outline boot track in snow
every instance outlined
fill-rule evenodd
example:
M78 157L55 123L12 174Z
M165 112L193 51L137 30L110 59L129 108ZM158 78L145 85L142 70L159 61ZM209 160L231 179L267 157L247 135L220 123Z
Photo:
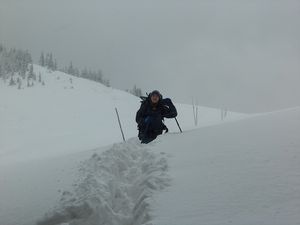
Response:
M157 191L161 190L169 185L170 180L167 174L168 165L163 153L156 153L149 149L144 145L139 144L137 139L131 139L127 143L115 144L108 150L100 154L95 153L87 160L83 162L80 166L79 172L80 176L79 181L74 184L74 191L63 191L60 201L53 211L47 214L44 218L37 222L37 225L130 225L142 225L151 224L151 208L149 202L151 196Z

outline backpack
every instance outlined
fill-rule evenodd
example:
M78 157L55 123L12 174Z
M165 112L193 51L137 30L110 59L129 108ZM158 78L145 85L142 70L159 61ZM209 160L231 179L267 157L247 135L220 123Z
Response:
M163 116L165 118L175 118L177 116L177 112L176 108L172 102L170 98L164 98L166 99L161 99L161 102L164 107L164 108L166 112ZM141 104L144 104L147 100L150 97L148 96L140 96L141 100L142 98Z

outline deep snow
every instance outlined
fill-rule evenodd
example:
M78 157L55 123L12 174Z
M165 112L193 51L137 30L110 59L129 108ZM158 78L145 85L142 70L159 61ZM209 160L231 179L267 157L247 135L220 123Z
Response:
M39 225L61 224L70 225L89 224L134 225L138 224L157 225L168 225L231 224L292 225L299 224L300 218L300 138L300 107L279 112L259 115L240 121L208 127L186 132L182 134L168 134L160 137L149 145L142 145L134 138L125 143L115 144L104 152L94 150L90 157L79 164L79 180L74 181L73 187L62 192L61 199L49 213L38 221Z
M117 107L119 112L126 139L137 136L135 118L135 114L140 104L140 99L126 92L106 87L102 84L68 75L59 71L49 72L44 68L34 64L34 70L36 74L41 73L45 86L37 82L33 87L17 90L17 87L9 87L0 80L0 139L0 164L6 164L23 161L53 157L74 153L109 145L113 143L122 141L122 137L120 132L115 113L115 107ZM199 126L211 125L220 122L221 118L219 109L215 109L203 107L199 107ZM179 114L178 118L183 130L194 129L192 111L192 105L176 104ZM233 119L244 118L244 114L233 113L229 112L225 121L229 121ZM179 132L174 120L166 120L166 124L170 128L170 132Z
M116 144L106 151L100 154L95 152L90 158L81 163L79 179L75 184L73 190L63 192L59 203L56 208L42 219L38 221L37 225L50 225L64 223L72 225L88 224L133 225L145 224L151 219L149 212L150 207L148 201L155 191L161 190L169 184L169 179L166 173L168 167L164 154L155 152L147 148L148 146L140 144L136 139L131 139L126 143Z
M94 82L70 76L60 72L49 73L43 68L35 65L35 72L41 72L46 85L37 84L33 87L20 90L0 82L0 201L0 225L61 224L75 225L79 224L160 225L227 224L282 224L289 225L300 224L300 138L300 109L297 108L252 116L229 112L225 120L221 122L221 113L219 109L199 107L199 127L194 127L193 122L192 105L176 104L179 114L178 119L185 133L180 134L174 120L166 120L171 133L161 136L150 145L141 145L135 137L137 133L134 118L140 99L125 92L106 87ZM114 110L116 106L119 111L127 142L110 145L122 141Z
M300 224L300 107L279 112L263 114L241 121L205 128L179 135L168 135L162 138L158 144L153 147L154 151L163 151L168 155L169 171L172 181L172 185L164 191L158 194L153 202L153 225L197 225L201 224L206 225L226 224L235 225L251 225L255 224L266 225L293 225Z

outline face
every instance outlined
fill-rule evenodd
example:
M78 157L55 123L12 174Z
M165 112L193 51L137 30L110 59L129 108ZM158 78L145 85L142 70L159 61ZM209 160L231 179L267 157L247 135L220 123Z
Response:
M159 96L155 94L151 96L151 99L152 103L156 104L157 103L159 102Z

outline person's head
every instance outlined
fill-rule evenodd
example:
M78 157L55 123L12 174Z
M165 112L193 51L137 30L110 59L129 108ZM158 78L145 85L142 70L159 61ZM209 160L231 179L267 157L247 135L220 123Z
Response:
M152 91L150 95L151 103L156 104L161 100L162 96L159 91L155 90L153 92Z

